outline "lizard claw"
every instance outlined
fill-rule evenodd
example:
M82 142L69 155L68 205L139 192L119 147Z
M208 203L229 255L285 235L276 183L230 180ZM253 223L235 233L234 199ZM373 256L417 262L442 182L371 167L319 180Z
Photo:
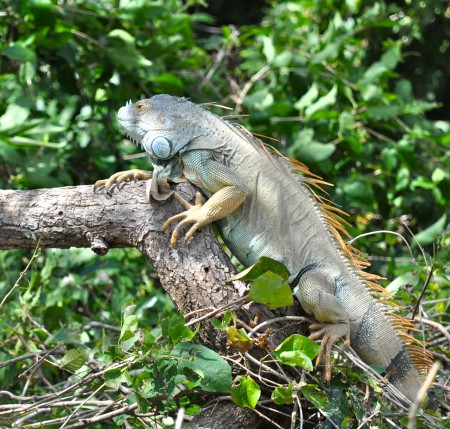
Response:
M321 349L316 359L316 365L320 365L323 359L325 365L324 374L324 379L329 382L331 378L331 362L332 346L342 338L345 338L345 345L350 346L350 329L347 323L328 324L324 323L310 325L310 329L316 331L308 337L312 340L321 339Z
M193 222L193 225L185 235L185 241L187 242L199 228L209 223L208 219L202 211L203 207L203 198L200 192L197 192L196 197L196 204L194 205L189 204L182 196L175 192L174 195L177 201L187 210L183 212L173 216L168 219L167 220L162 227L162 231L166 231L169 226L174 222L178 220L181 220L176 226L171 235L171 246L174 247L178 238L179 230L184 226Z
M107 190L108 194L110 194L115 185L119 188L122 183L126 183L131 181L135 181L147 180L152 177L152 172L138 169L133 169L131 170L123 171L115 173L108 179L99 180L95 183L94 188L95 189L103 187Z

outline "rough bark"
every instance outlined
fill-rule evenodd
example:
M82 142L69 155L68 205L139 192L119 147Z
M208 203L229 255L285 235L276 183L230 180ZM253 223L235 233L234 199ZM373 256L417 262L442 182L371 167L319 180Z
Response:
M181 239L175 248L170 247L170 234L161 232L161 227L168 217L184 209L173 199L162 202L153 201L149 204L145 196L145 183L129 183L121 191L115 190L111 194L101 191L94 192L93 186L84 186L24 191L0 191L0 249L47 247L57 248L86 247L101 255L114 247L135 247L143 253L158 273L162 285L178 308L184 313L212 307L216 308L242 297L247 287L241 282L224 283L234 274L235 269L210 228L202 228L188 244ZM262 422L256 414L230 405L234 411L226 413L228 418L226 427L239 427L243 421L245 427L257 427ZM212 328L211 323L204 323L199 332L200 339L208 346L220 352L226 352L225 338ZM237 308L238 317L248 322L256 312L262 314L262 320L279 315L268 311L265 306L253 305ZM222 407L217 407L219 415L212 412L202 416L198 426L195 419L190 424L189 428L216 427L220 419ZM177 190L189 201L194 199L195 189L188 183L177 185ZM288 335L283 327L274 325L275 340ZM290 325L290 333L299 326ZM212 425L208 426L204 419L209 419Z
M234 406L233 403L227 402L221 402L201 411L192 421L183 424L183 429L250 429L266 429L268 426L268 422L263 419L255 420L255 413L250 409L244 409Z

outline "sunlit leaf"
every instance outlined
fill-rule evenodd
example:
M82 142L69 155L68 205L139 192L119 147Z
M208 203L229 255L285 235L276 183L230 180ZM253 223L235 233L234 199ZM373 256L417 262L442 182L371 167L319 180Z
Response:
M212 325L217 329L223 329L227 327L230 322L231 318L232 318L233 314L231 311L227 311L221 320L213 318L210 320Z
M280 362L287 365L294 366L299 366L310 371L313 369L313 365L312 360L319 354L320 346L313 341L305 337L298 334L293 334L287 338L274 350L274 354Z
M296 396L296 392L293 391L294 384L292 383L291 383L287 386L277 386L272 393L271 398L274 402L276 404L292 404L295 396Z
M424 230L415 235L415 240L413 244L417 243L421 245L427 245L432 243L437 240L438 237L443 231L447 221L447 216L445 213L442 217Z
M78 348L79 349L72 349L67 352L62 359L60 365L61 368L73 372L79 369L87 362L88 358L88 354L86 350Z
M287 280L289 277L289 272L285 266L281 263L273 259L266 257L259 258L257 263L244 270L232 277L229 281L240 280L246 281L250 281L254 280L263 274L269 271L281 277L282 279Z
M263 44L263 52L265 56L268 63L272 63L275 57L276 53L274 45L272 39L266 36L261 36L261 40Z
M234 348L238 350L242 353L246 352L253 348L254 341L248 337L244 329L238 329L235 327L227 327L226 332L228 343Z
M309 106L305 110L305 115L306 119L311 118L315 113L319 111L327 108L332 105L336 102L337 90L337 85L334 85L330 91L325 95L319 98L316 102Z
M233 402L239 406L251 408L255 408L261 394L261 390L258 384L249 376L239 376L234 380L231 392Z
M294 104L294 107L298 110L302 112L305 108L311 105L317 98L319 94L318 86L314 83L313 83L306 93Z
M267 307L271 309L280 307L289 306L293 304L292 290L286 280L274 273L269 271L263 274L254 280L248 295L249 300L267 305Z
M232 378L231 373L231 368L227 361L214 351L202 345L189 342L177 343L170 355L170 356L177 359L177 367L179 371L184 371L187 376L191 378L189 370L197 374L195 385L204 390L210 392L230 392Z

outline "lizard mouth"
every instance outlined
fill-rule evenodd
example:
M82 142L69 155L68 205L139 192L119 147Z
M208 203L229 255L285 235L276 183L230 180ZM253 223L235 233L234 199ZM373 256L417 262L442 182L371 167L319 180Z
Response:
M143 149L142 139L145 134L145 132L142 128L137 125L136 115L133 108L133 104L131 100L128 100L125 105L119 109L117 117L119 124L125 131L129 140L133 142L137 146Z

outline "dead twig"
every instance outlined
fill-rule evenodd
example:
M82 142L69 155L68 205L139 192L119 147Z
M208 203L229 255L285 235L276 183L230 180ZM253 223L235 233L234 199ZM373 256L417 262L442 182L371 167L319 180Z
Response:
M416 429L416 419L418 411L425 397L426 393L433 382L439 369L440 364L437 360L433 365L428 374L421 388L418 393L416 398L411 407L408 414L408 429Z

